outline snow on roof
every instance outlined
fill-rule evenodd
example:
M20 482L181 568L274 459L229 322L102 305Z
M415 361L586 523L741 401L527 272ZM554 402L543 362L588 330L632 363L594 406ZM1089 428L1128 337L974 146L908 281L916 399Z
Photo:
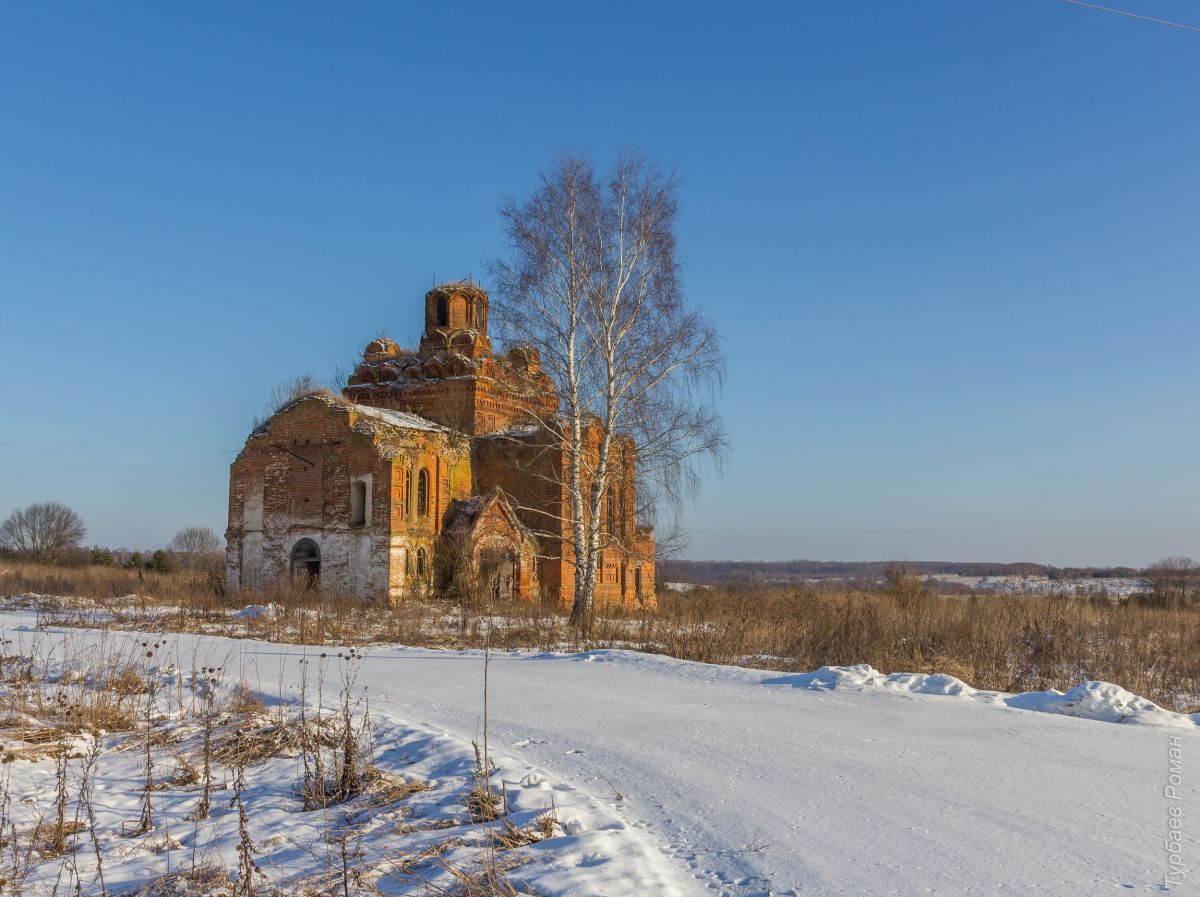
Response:
M480 438L509 438L513 439L528 438L537 435L544 429L541 424L534 422L514 425L506 429L486 434Z
M348 402L343 402L347 409L363 416L375 419L395 427L409 429L438 432L448 432L449 428L412 413L405 412Z
M416 414L355 403L327 391L321 391L300 397L280 408L272 417L277 416L306 401L320 401L326 404L396 428L433 432L451 432L450 428L443 426Z

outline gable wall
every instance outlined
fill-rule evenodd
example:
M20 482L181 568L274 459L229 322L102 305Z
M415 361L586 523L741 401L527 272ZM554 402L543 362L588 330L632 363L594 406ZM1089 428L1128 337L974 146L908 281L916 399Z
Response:
M252 436L231 469L227 553L227 577L230 588L260 588L291 579L291 553L298 540L308 537L320 547L321 585L367 597L390 597L416 580L407 573L418 546L429 552L454 494L470 488L469 464L464 468L465 448L452 448L443 433L405 430L403 438L380 441L378 437L353 430L354 414L318 400L302 402L271 420L269 432ZM428 515L403 521L394 504L397 494L402 502L407 484L399 480L405 470L429 470ZM352 485L357 481L366 484L369 499L362 522L353 519Z

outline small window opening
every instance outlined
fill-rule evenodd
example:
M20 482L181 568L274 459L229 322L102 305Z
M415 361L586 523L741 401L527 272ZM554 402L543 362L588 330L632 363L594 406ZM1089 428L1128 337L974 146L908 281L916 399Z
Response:
M447 298L443 296L438 298L437 303L437 322L438 326L444 327L449 324L449 308Z
M426 570L426 553L424 547L418 549L416 557L416 572L418 577L424 577Z
M352 483L351 498L351 525L356 526L365 526L367 519L367 504L368 496L367 485L365 481L359 480Z

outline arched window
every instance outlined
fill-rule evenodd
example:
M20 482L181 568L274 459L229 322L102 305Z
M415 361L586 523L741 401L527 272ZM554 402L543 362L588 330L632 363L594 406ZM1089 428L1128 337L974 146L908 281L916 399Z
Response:
M610 483L607 490L606 505L607 503L607 531L610 536L615 536L617 532L616 522L617 518L616 511L616 500L614 485Z
M416 557L416 572L418 577L424 577L426 570L426 552L423 546L418 549Z
M437 322L438 326L444 327L449 324L449 305L446 296L440 296L437 301Z
M429 476L427 470L423 468L419 472L417 480L417 514L425 517L428 513L428 498Z

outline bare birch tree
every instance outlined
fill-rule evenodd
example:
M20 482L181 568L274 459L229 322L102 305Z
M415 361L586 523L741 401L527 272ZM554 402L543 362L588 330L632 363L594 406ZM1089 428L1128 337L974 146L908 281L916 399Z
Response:
M526 200L505 200L501 210L508 240L507 254L492 263L494 315L503 336L536 349L561 398L558 413L541 421L564 460L563 470L553 470L565 494L557 535L569 533L564 553L576 568L572 621L585 626L590 619L601 552L616 536L604 531L601 510L614 470L614 459L630 444L636 457L636 518L644 524L659 523L668 512L672 527L659 533L658 544L666 550L679 538L678 515L683 498L698 485L698 461L707 458L719 463L724 449L723 427L711 401L724 376L717 334L705 316L687 306L682 292L675 231L678 208L676 179L637 154L623 153L607 178L600 178L587 158L561 156Z

